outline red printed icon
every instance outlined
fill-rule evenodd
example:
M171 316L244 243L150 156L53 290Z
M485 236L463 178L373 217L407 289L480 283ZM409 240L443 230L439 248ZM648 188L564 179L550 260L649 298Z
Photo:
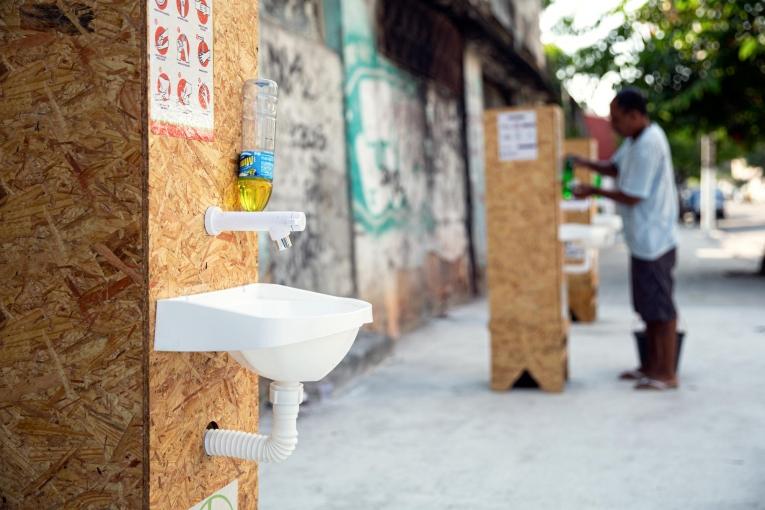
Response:
M166 73L163 72L159 74L157 82L157 92L159 99L163 101L167 101L171 94L171 86L169 78Z
M189 1L191 0L176 0L176 5L178 13L182 18L186 18L188 14L189 10Z
M209 47L203 39L198 46L198 58L199 62L203 67L207 67L209 63L211 57L211 53Z
M159 9L164 11L166 8L168 4L168 0L155 0L156 5Z
M177 58L178 62L183 63L189 63L189 54L190 50L189 43L188 39L185 34L181 33L177 39Z
M155 46L157 50L160 55L165 55L169 48L169 37L166 29L162 26L158 26L155 32Z
M197 13L198 19L201 24L206 24L209 18L210 12L210 8L209 8L207 0L195 0L195 6Z
M189 105L191 97L192 91L192 85L183 78L178 83L177 93L179 101L182 105Z
M199 103L203 110L207 110L210 103L210 93L208 88L206 84L200 84L198 92L198 97Z

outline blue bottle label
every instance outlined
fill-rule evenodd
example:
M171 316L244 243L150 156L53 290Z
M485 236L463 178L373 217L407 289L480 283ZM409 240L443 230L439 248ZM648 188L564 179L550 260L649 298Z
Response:
M239 158L239 178L262 178L272 180L273 178L274 160L275 162L274 153L269 151L241 151Z

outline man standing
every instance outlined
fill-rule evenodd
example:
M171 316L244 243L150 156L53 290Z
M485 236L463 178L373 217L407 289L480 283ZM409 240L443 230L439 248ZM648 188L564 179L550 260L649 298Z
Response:
M645 365L619 375L623 379L637 380L636 388L662 390L678 387L678 382L675 371L675 361L677 349L677 315L673 299L673 271L676 261L677 227L678 208L673 166L668 142L664 131L647 116L647 100L639 90L628 88L618 93L610 105L611 124L614 130L625 139L611 161L595 161L572 157L574 164L584 166L603 175L616 177L616 190L604 190L585 185L578 186L574 191L575 197L582 198L597 194L615 201L623 220L625 240L631 255L631 282L633 307L646 324L647 358Z

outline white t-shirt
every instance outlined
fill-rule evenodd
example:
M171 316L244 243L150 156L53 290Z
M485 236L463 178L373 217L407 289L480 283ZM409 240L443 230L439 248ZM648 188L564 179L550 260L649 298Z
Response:
M611 160L618 170L616 186L622 193L641 199L634 207L618 203L618 210L623 220L625 240L632 255L643 260L654 260L676 246L677 241L678 199L669 144L664 131L655 123L650 123L636 139L626 138Z

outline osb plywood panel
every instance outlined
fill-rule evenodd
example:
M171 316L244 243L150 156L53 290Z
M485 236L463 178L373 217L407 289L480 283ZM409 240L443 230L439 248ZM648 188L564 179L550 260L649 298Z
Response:
M562 271L562 247L558 239L560 187L558 176L562 153L562 117L560 109L555 106L487 110L484 117L486 160L486 197L488 240L488 265L487 269L491 318L490 327L492 338L491 385L493 389L508 389L526 369L542 388L549 391L562 391L565 374L567 320L563 316L565 283ZM536 110L537 117L538 158L533 161L499 161L497 139L497 114L506 111L523 111Z
M505 324L499 321L493 321L490 327L491 337L491 366L492 374L491 387L495 390L504 390L511 387L526 370L544 391L559 392L564 388L567 377L567 360L566 337L560 333L559 327L528 327L515 323Z
M581 322L594 322L597 317L597 302L598 282L597 261L597 252L595 252L593 261L594 269L584 274L571 274L567 275L569 309L574 320Z
M257 1L227 0L214 3L215 142L201 142L155 135L149 135L149 223L149 298L150 324L153 328L156 299L213 290L255 282L257 278L257 238L255 234L225 233L216 238L205 235L202 216L209 205L218 205L229 211L237 207L235 172L241 132L241 88L245 79L257 76ZM222 427L256 432L258 428L258 393L256 376L244 370L226 354L178 353L160 353L151 351L149 358L149 449L150 507L158 509L186 509L235 479L239 480L240 508L255 508L257 504L257 465L249 462L207 457L203 452L202 434L210 420Z
M597 314L598 266L596 257L589 272L585 274L575 274L567 275L568 297L569 308L573 318L580 322L592 322L596 320ZM591 138L565 139L564 146L565 153L576 155L590 159L597 159L597 140ZM593 199L591 209L584 211L564 211L564 218L565 222L590 224L597 207L596 203ZM593 182L595 174L579 166L575 171L575 178L581 182Z
M96 2L5 0L0 3L0 161L0 438L0 508L141 508L143 497L143 349L145 306L145 261L141 230L145 168L141 155L142 98L141 89L141 48L144 35L142 2L117 0Z
M598 149L597 140L593 138L572 138L564 140L564 153L567 155L575 155L591 159L597 159ZM597 208L596 200L592 200L590 209L586 211L565 211L564 218L564 222L585 223L590 224L592 217L595 213ZM574 176L577 181L583 183L593 183L595 179L596 174L586 169L585 167L578 166L574 168Z

